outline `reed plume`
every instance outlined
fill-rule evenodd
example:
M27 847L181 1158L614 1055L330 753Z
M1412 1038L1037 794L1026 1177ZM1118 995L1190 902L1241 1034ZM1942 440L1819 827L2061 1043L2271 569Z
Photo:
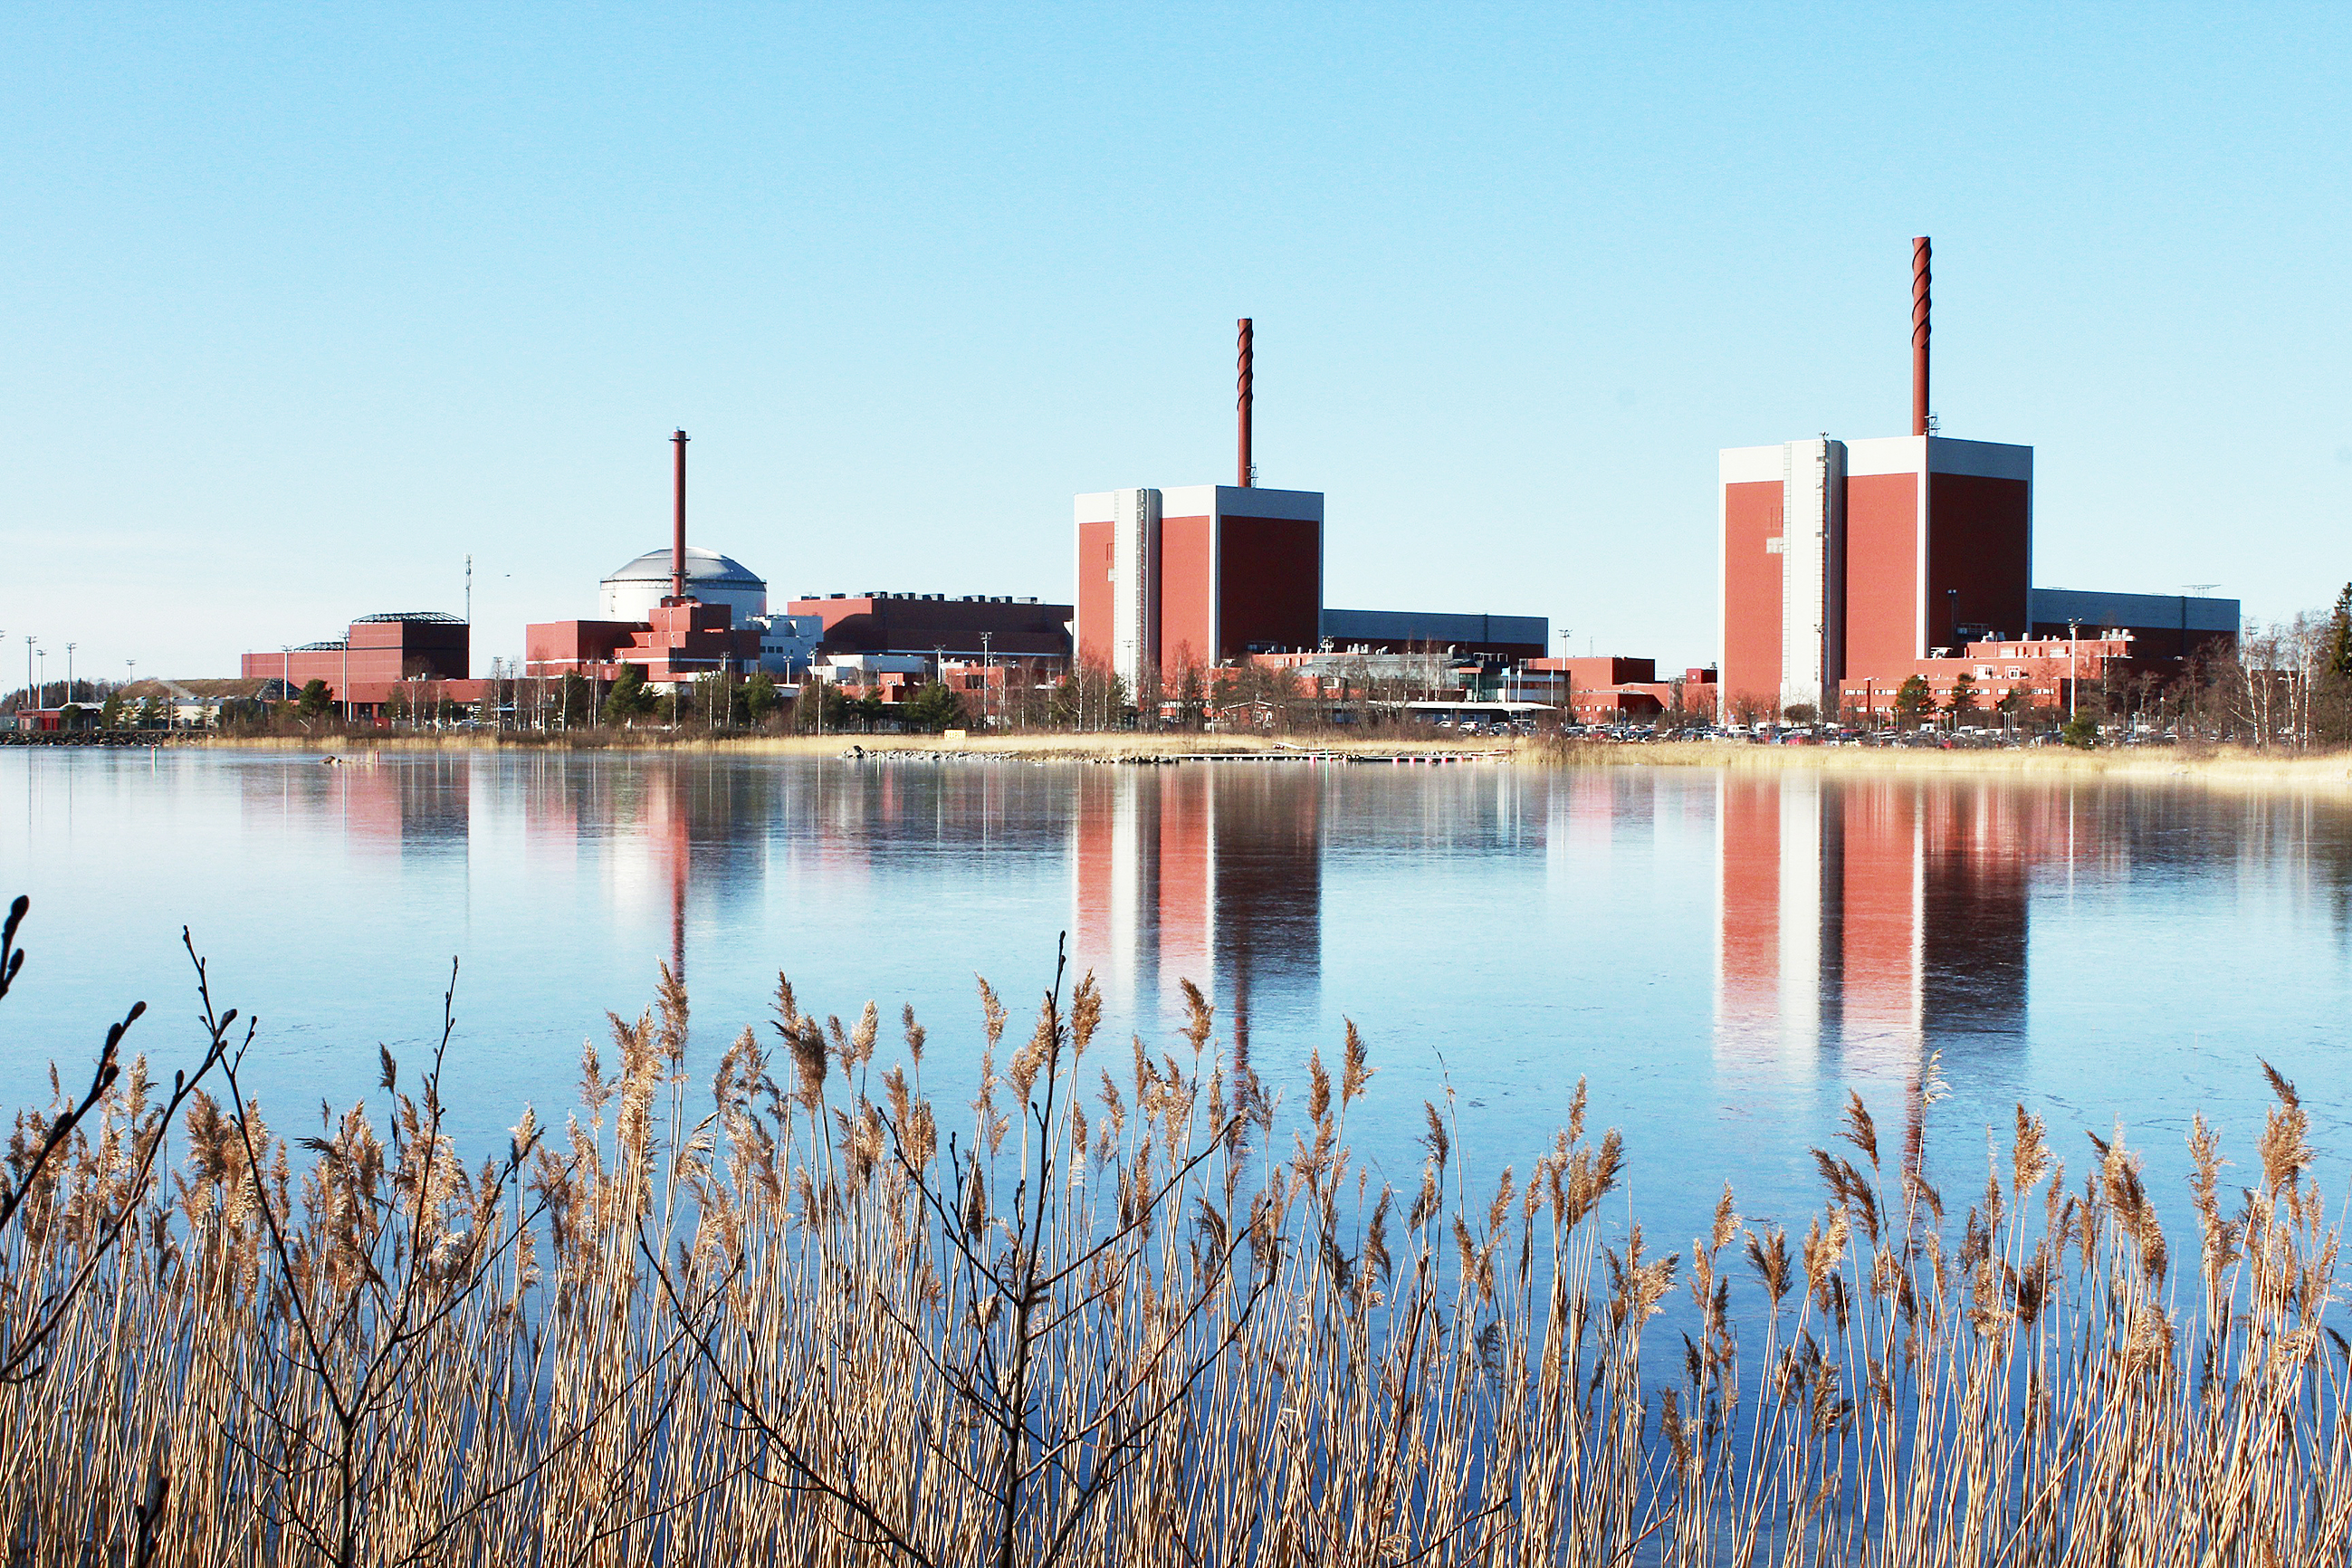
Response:
M168 1185L132 1178L163 1132L143 1070L117 1074L37 1162L59 1110L25 1113L12 1149L1 1323L14 1344L53 1317L37 1366L0 1389L0 1500L11 1563L1096 1563L2252 1564L2344 1562L2352 1512L2346 1342L2332 1324L2341 1227L2326 1216L2302 1102L2277 1074L2254 1186L2225 1211L2221 1137L2200 1120L2190 1137L2200 1286L2183 1304L2138 1155L2113 1136L2077 1190L2025 1111L1952 1230L1911 1155L1884 1173L1868 1107L1848 1104L1842 1155L1816 1151L1823 1199L1797 1232L1743 1221L1729 1186L1684 1253L1613 1217L1627 1156L1614 1131L1589 1142L1580 1083L1568 1125L1526 1170L1469 1197L1461 1130L1431 1105L1417 1181L1393 1192L1357 1159L1347 1119L1371 1092L1368 1048L1349 1024L1335 1076L1315 1057L1296 1111L1233 1050L1195 988L1178 1051L1131 1044L1117 1074L1098 1059L1101 999L1089 976L1053 985L1003 1066L1007 1009L982 984L979 1093L961 1110L937 1106L924 1085L926 1032L907 1012L899 1059L880 1061L878 1013L816 1021L781 980L770 1030L736 1035L698 1092L688 1082L685 988L665 972L653 1007L584 1056L581 1105L557 1128L526 1110L499 1153L469 1166L446 1129L439 1066L455 1031L454 979L439 1049L417 1074L387 1058L370 1103L267 1121L226 1054L219 1097L192 1091ZM1688 1328L1669 1353L1654 1325L1675 1302Z

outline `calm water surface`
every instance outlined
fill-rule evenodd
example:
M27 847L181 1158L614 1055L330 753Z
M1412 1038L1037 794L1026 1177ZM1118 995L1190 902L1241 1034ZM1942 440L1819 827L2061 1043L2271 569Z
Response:
M450 1093L469 1140L500 1139L526 1100L556 1115L573 1100L582 1044L648 1004L658 962L681 959L693 994L695 1057L705 1064L764 1011L781 970L818 1015L912 1003L931 1033L926 1069L942 1100L967 1099L976 1038L975 973L1022 1003L1050 983L1058 936L1105 986L1114 1038L1174 1044L1181 977L1200 981L1271 1086L1303 1096L1308 1051L1335 1056L1345 1016L1358 1021L1380 1073L1351 1138L1360 1157L1412 1184L1422 1100L1454 1094L1466 1153L1482 1177L1538 1152L1586 1076L1596 1123L1624 1129L1642 1215L1685 1237L1728 1177L1747 1215L1792 1216L1817 1196L1806 1149L1829 1139L1849 1088L1876 1109L1890 1152L1914 1120L1948 1191L1979 1182L1989 1125L2005 1132L2018 1100L2049 1118L2073 1168L2118 1120L2168 1182L2193 1110L2219 1118L2244 1165L2264 1097L2258 1056L2299 1082L2330 1164L2346 1152L2347 954L2352 954L2352 808L2340 795L2221 793L2183 785L1725 776L1700 770L1189 764L1174 768L447 754L336 768L279 755L13 752L0 757L0 893L34 896L25 975L0 1011L0 1071L16 1105L47 1098L47 1062L87 1063L110 1014L150 1001L133 1037L167 1072L196 1054L183 923L211 960L216 996L262 1017L251 1080L281 1128L372 1090L379 1042L415 1064L436 1036L450 958L462 961ZM1947 1089L1919 1091L1931 1056Z

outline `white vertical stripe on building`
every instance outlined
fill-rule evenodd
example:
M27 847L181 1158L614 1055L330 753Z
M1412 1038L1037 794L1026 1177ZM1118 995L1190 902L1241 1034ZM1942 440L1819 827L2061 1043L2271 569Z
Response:
M1141 667L1156 658L1156 650L1150 647L1151 608L1158 587L1152 579L1158 554L1161 492L1150 488L1114 491L1113 511L1114 544L1110 587L1112 614L1112 666L1130 693L1137 689Z
M1827 709L1836 704L1825 700L1841 672L1842 623L1844 466L1844 445L1823 437L1785 443L1782 479L1782 664L1780 701L1783 708L1801 703Z

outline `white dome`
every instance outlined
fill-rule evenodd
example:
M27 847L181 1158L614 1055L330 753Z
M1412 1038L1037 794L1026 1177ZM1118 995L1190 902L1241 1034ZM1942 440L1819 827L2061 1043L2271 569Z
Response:
M767 614L766 583L733 559L715 552L688 545L686 553L687 593L704 603L728 605L739 627L750 617ZM671 551L666 546L642 554L605 577L602 582L601 616L608 621L642 622L671 590Z

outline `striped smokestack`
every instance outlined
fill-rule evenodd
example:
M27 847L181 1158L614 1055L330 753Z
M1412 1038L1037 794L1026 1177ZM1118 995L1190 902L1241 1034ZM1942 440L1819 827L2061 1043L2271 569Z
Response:
M1237 404L1238 420L1238 485L1245 489L1254 483L1254 467L1252 452L1253 423L1253 345L1254 327L1253 319L1244 318L1237 321L1238 338Z
M1914 435L1926 437L1929 432L1930 272L1931 247L1929 237L1914 237L1912 326Z

